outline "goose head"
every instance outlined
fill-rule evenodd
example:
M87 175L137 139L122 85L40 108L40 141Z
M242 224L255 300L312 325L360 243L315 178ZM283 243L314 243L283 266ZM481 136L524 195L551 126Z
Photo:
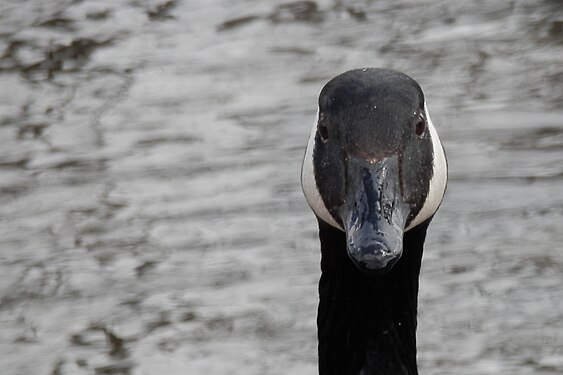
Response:
M431 218L441 203L446 186L447 168L443 149L427 109L423 92L415 80L404 74L389 69L360 69L347 72L332 79L322 89L319 97L317 118L309 139L302 170L302 186L307 200L318 219L345 233L347 253L356 266L365 273L378 274L388 272L402 255L404 233Z

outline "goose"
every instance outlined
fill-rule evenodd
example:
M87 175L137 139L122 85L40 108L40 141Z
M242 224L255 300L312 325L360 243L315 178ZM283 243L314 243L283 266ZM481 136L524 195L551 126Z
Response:
M416 356L417 299L423 247L428 226L443 199L447 181L447 164L443 147L428 113L423 92L418 83L408 75L389 69L367 68L348 71L330 80L322 89L319 96L317 117L306 148L301 174L302 188L307 201L317 218L321 251L318 313L317 317L319 368L320 375L418 374Z

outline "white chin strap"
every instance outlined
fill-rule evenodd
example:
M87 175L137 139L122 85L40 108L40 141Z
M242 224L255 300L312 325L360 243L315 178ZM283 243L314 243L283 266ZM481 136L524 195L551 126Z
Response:
M447 180L447 164L443 148L437 132L430 117L425 103L424 109L426 118L428 123L429 131L433 149L433 161L432 159L433 174L430 182L429 191L424 203L421 209L417 215L405 230L407 231L423 222L432 216L438 209L442 201L445 192Z
M314 167L314 159L313 157L315 145L315 138L317 130L317 124L319 116L319 111L317 111L316 119L309 138L302 167L301 179L303 191L309 205L316 215L325 222L338 229L343 230L343 229L334 219L326 207L321 197L316 183Z
M445 192L447 180L447 165L444 151L437 132L432 122L425 103L425 115L428 122L429 131L433 149L433 162L432 160L433 173L429 187L429 191L424 203L420 211L405 230L407 231L422 223L433 215L439 207L443 198ZM313 157L315 145L315 141L319 111L317 111L317 116L310 135L302 167L301 179L303 191L309 205L316 215L325 222L338 229L344 230L334 219L326 207L321 197L316 183Z

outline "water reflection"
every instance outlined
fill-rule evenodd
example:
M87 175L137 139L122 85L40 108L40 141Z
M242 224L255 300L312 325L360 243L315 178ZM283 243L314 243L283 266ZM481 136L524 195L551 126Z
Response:
M100 374L156 373L179 374L310 374L316 371L316 312L319 251L314 221L300 192L299 175L301 159L315 113L317 92L329 78L348 69L366 66L390 67L410 73L424 87L432 116L448 152L451 177L445 202L431 228L423 265L419 343L422 374L557 374L563 372L563 299L559 288L563 280L562 231L563 99L561 61L563 57L562 7L559 1L466 2L354 1L243 2L237 6L225 1L46 1L29 0L0 4L0 234L0 338L3 373Z

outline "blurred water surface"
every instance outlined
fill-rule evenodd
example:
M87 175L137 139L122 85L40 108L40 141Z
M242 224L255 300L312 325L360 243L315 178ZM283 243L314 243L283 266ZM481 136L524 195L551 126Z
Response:
M563 7L561 1L449 1L311 1L133 0L125 2L84 0L28 0L0 2L0 373L5 374L316 374L316 315L319 250L316 223L301 194L299 183L300 162L315 113L317 92L328 79L348 69L367 66L391 67L414 76L425 90L429 108L449 155L450 179L446 199L430 230L422 271L419 326L419 361L422 374L562 374L563 368Z

